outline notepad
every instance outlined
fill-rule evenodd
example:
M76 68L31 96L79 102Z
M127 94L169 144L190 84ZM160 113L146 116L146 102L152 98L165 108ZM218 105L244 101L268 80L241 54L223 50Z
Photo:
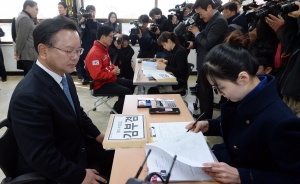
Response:
M145 145L145 149L146 153L150 148L152 151L148 158L147 163L149 173L155 172L159 172L164 170L168 173L174 156L177 155L177 159L173 168L170 179L171 182L188 181L212 181L214 180L201 169L203 168L202 164L206 162L214 162L213 157L202 133L200 131L199 133L187 132L172 138L154 143L149 143Z

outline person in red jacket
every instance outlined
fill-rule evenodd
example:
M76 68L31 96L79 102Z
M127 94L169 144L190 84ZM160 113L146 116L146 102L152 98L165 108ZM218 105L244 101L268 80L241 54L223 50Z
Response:
M116 66L112 64L108 53L109 47L112 42L114 33L114 29L107 25L103 25L98 28L97 33L97 40L95 41L93 46L85 59L86 64L86 68L90 74L90 77L94 80L101 79L105 79L105 82L96 82L94 85L94 89L95 93L108 94L108 95L115 94L120 95L118 100L113 107L116 112L120 114L122 113L125 95L133 94L134 89L132 81L127 79L120 78L116 77L120 74L120 69Z

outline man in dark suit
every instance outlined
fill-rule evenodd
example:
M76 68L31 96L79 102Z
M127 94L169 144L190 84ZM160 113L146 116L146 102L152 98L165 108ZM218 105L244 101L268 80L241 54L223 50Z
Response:
M222 43L228 31L228 27L227 20L216 9L218 5L217 2L219 1L207 0L196 0L195 4L193 5L193 9L198 13L200 17L206 24L205 28L201 28L201 33L197 26L193 26L189 27L189 31L191 31L195 36L195 42L190 42L190 45L188 49L195 48L197 49L197 65L198 77L197 81L201 81L199 71L201 71L203 63L203 60L206 55L212 48L218 44ZM201 113L205 112L203 119L208 119L212 118L213 110L213 92L212 87L206 88L198 84L198 92L197 96L199 100L200 104L200 109Z
M112 151L105 151L102 146L104 135L96 127L80 105L75 86L69 73L73 71L83 51L81 47L78 26L73 23L72 20L62 16L58 16L52 19L46 19L36 27L33 33L34 42L34 46L39 55L37 61L29 72L17 86L12 96L9 107L8 118L11 122L19 148L19 153L17 169L18 174L22 174L32 172L37 172L46 177L45 183L68 183L72 184L79 183L89 184L98 182L105 183L109 180L114 152Z

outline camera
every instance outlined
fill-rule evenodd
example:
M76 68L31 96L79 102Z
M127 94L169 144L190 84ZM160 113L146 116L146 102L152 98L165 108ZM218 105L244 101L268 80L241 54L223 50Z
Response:
M130 33L132 34L130 35L135 35L139 34L139 30L141 26L142 28L142 25L139 21L135 20L129 22L132 26L132 23L135 27L131 29Z
M248 5L243 5L243 11L245 12L252 9L249 8L251 7L255 8L259 7L259 6L255 0L253 0L252 3L246 4Z
M155 23L150 26L152 26L150 31L152 32L156 32L158 28L158 25Z
M89 12L82 7L79 9L78 18L80 18L79 21L81 18L82 17L86 18L85 19L85 24L88 24L93 22L93 19L90 17L92 17L92 13Z
M175 5L175 8L174 9L170 9L167 11L172 12L176 12L168 15L168 20L172 21L173 16L176 15L177 19L180 21L182 21L184 16L185 6L186 6L186 2L181 3L183 4Z
M116 38L116 41L118 45L121 45L123 41L123 39L121 38Z
M252 10L246 13L246 18L249 23L257 22L259 19L263 19L269 14L271 14L275 16L286 14L299 9L299 8L295 3L295 1L290 1L279 3L275 1L267 1L260 9L256 11Z

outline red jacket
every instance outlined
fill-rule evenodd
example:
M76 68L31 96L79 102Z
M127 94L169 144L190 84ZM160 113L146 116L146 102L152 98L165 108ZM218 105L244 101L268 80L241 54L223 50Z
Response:
M93 46L87 55L86 59L85 57L85 62L86 68L89 72L91 77L93 80L100 79L106 79L106 81L104 82L96 82L94 85L94 90L100 88L103 84L111 82L115 82L117 78L114 74L113 69L116 67L111 62L108 52L109 47L105 47L97 41L94 41L94 45Z

